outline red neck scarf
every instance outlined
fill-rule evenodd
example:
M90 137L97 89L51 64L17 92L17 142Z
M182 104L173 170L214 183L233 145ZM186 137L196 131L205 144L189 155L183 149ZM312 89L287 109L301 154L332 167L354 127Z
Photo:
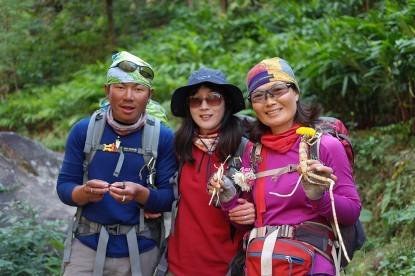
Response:
M285 153L289 150L290 150L293 144L295 143L299 136L300 135L296 133L296 131L300 126L299 124L295 123L292 127L292 128L285 132L280 134L273 134L269 132L265 133L261 138L261 143L265 146L280 153Z

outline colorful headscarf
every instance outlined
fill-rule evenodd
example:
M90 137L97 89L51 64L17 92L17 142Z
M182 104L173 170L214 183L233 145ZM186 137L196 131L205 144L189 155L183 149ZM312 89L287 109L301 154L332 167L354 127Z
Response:
M248 98L256 88L270 82L278 81L282 81L292 83L294 83L299 92L299 87L296 78L292 69L288 63L284 60L278 57L274 57L276 58L266 59L257 64L248 72L246 82L248 90Z
M133 82L150 88L152 87L151 83L151 79L143 77L140 73L138 69L132 72L127 72L116 66L123 61L129 61L141 66L145 66L150 68L152 70L151 66L146 62L138 57L131 54L125 51L120 52L112 56L112 60L113 62L108 70L107 75L107 84L124 83Z

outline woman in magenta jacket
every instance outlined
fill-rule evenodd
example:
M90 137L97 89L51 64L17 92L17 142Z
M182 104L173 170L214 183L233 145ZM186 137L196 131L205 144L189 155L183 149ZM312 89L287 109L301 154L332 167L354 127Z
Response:
M306 127L314 125L321 112L318 105L307 105L300 100L300 90L295 76L289 64L283 59L277 57L264 60L253 67L248 73L247 78L248 98L258 118L250 124L250 140L255 143L259 143L263 146L260 154L254 161L248 150L243 159L242 166L246 168L253 168L255 173L281 168L287 168L288 172L277 175L273 174L263 177L259 177L252 181L252 196L257 212L255 227L270 226L274 229L294 229L298 226L311 221L325 224L329 227L334 220L331 200L334 200L337 223L345 225L352 225L358 220L361 209L361 203L355 185L351 167L342 144L335 138L328 134L322 135L320 143L319 154L319 160L307 160L307 170L325 176L335 182L332 199L329 190L330 185L316 185L304 180L299 182L300 173L289 164L299 164L299 147L301 136L296 132L299 127ZM324 256L324 252L316 251L313 258L313 267L306 273L316 275L336 275L336 269L330 256ZM210 194L214 188L219 188L232 199L221 203L222 209L226 212L234 207L238 199L238 195L227 189L229 178L223 177L219 186L216 175L211 180ZM285 238L294 239L293 233ZM254 235L251 240L259 237Z

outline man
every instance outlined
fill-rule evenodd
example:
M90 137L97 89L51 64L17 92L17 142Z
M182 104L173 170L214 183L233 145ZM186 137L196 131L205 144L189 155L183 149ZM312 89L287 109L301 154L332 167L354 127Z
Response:
M62 202L68 205L78 207L77 218L70 227L74 235L73 240L71 231L65 244L64 261L64 275L152 275L158 255L158 239L161 233L156 233L154 223L160 220L152 219L150 223L144 223L143 210L153 213L170 211L174 196L172 187L169 180L178 168L173 148L174 133L161 123L158 143L155 170L151 169L143 154L148 151L144 148L146 143L158 138L156 133L144 142L145 129L153 126L147 122L146 107L154 91L151 84L154 74L150 65L141 59L127 52L121 52L113 56L113 62L108 70L105 91L109 104L108 109L99 116L80 120L73 128L68 137L63 164L58 178L57 191ZM101 121L104 125L101 138L97 144L90 147L87 138L89 122L97 124ZM92 160L88 160L90 150L94 154ZM156 170L157 178L151 178Z

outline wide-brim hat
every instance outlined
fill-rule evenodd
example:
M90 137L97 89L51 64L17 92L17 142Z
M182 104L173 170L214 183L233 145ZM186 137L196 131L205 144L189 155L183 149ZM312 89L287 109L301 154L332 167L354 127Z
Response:
M238 87L232 84L228 83L225 74L218 70L213 69L209 68L202 68L192 73L188 80L187 85L177 88L174 92L172 96L171 103L171 110L173 115L179 117L185 117L187 105L186 101L192 91L194 91L194 88L204 83L209 83L217 85L224 88L221 92L226 94L230 99L231 101L232 114L236 113L244 109L245 109L245 103L242 92Z

